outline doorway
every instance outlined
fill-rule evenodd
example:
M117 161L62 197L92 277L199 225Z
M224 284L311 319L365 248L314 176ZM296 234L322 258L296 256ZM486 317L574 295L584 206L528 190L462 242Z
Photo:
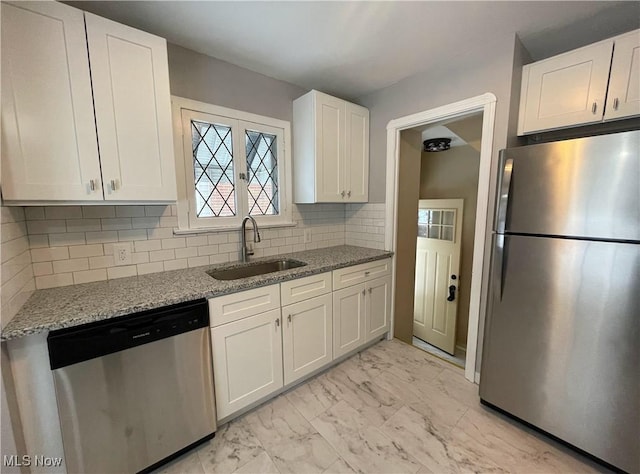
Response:
M421 131L431 126L452 123L457 120L481 114L481 140L479 144L478 180L475 206L465 206L466 212L475 216L472 263L469 278L470 288L467 292L469 299L467 342L465 361L465 377L471 381L479 381L477 354L479 325L481 310L482 291L487 291L482 286L482 276L485 259L484 253L488 208L491 197L489 187L496 100L493 94L488 93L473 98L393 120L387 126L387 195L385 219L390 225L386 226L385 247L395 252L393 300L392 335L411 344L413 335L413 307L415 288L415 266L418 223L418 198L420 191L420 157L422 145ZM418 156L415 160L400 158L408 154Z

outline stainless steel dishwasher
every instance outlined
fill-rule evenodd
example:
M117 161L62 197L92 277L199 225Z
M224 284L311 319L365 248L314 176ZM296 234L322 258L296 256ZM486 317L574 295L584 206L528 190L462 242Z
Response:
M67 469L69 473L130 473L150 470L213 436L216 426L208 310L205 300L143 312L119 318L51 332L48 338L49 355L54 378Z

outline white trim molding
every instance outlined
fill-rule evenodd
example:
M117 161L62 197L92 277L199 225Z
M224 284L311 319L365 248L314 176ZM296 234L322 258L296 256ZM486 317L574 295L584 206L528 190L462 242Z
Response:
M482 296L482 271L485 260L484 249L486 234L488 207L491 199L489 186L492 160L495 113L497 98L493 93L486 93L481 95L432 109L392 120L387 124L387 149L385 222L387 223L385 234L385 249L396 252L397 233L398 171L400 131L447 120L461 118L481 112L483 113L477 201L474 244L474 253L472 267L468 331L466 353L465 376L470 382L479 382L479 367L476 369L476 354L478 346L480 317ZM390 337L393 337L395 298L395 282L392 288L392 308ZM393 273L393 282L396 278L396 267L394 258Z

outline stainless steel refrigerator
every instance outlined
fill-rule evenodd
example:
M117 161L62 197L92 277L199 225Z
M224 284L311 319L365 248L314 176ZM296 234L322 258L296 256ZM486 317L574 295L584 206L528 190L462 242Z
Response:
M494 228L489 305L486 322L479 396L482 400L612 465L629 472L640 472L640 130L607 135L506 149L501 152L496 224Z

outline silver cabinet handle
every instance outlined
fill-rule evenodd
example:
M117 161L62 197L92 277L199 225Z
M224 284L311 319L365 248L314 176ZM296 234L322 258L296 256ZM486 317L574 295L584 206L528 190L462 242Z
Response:
M368 291L369 294L373 293L372 292L372 288L369 288Z
M596 114L597 107L597 103L594 101L592 105L592 113L595 114Z
M366 291L364 288L362 291L362 295L365 296L366 296Z
M618 109L619 104L619 100L616 96L616 98L614 98L613 105L613 109L616 110Z
M292 317L290 313L287 318L288 325L291 324L292 320Z
M369 275L370 273L370 271L365 271L364 273L365 277Z
M342 193L340 193L342 198L346 197L345 196L345 191L344 190L340 192Z
M350 189L347 193L347 197L351 197L351 191Z
M275 321L275 325L276 331L277 329L280 325L280 320L278 317Z
M116 180L114 180L112 179L110 183L112 191L115 191L116 189Z
M92 179L91 181L90 179L90 189L91 191L95 191L96 187L95 182L96 181Z

